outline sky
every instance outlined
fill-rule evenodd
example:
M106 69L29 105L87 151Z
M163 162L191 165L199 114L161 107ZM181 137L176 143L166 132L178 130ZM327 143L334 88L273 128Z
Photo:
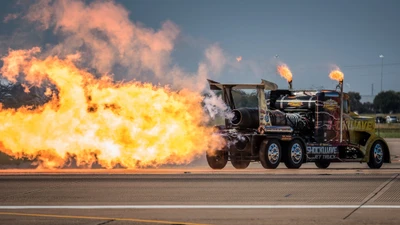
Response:
M400 30L398 24L400 20L400 0L351 0L324 1L310 0L278 0L274 1L264 0L257 1L221 0L216 1L206 0L121 0L116 2L129 12L129 18L132 22L148 29L159 30L166 21L170 21L180 29L179 36L174 40L174 47L170 54L170 64L178 66L189 73L195 73L204 57L204 52L209 46L216 45L220 48L226 59L224 67L210 78L226 83L259 83L262 78L276 83L281 87L287 87L286 83L276 72L277 63L282 62L288 65L293 74L293 88L335 88L336 82L329 79L328 74L337 65L345 74L345 91L356 91L363 95L372 95L371 85L375 95L381 90L381 79L382 59L378 56L383 54L383 90L391 90L400 91L400 42ZM31 1L1 1L0 18L3 18L0 27L0 55L7 55L7 49L39 45L44 46L57 42L52 31L39 31L24 21L16 20L4 20L8 14L23 13ZM239 62L235 59L240 56L243 58Z

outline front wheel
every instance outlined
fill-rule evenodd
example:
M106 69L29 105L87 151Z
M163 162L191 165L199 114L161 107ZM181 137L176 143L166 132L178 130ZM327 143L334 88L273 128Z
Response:
M267 169L276 169L278 166L281 160L281 152L282 154L281 146L278 140L274 139L276 140L268 140L268 142L263 142L261 146L259 155L262 166Z
M378 169L382 166L384 157L384 147L382 142L380 141L376 141L372 146L370 150L368 166L372 169Z
M212 169L222 169L226 166L228 159L228 153L225 151L214 151L212 152L206 152L206 155L207 161L209 165Z
M290 142L287 149L286 150L286 156L285 163L286 167L292 169L296 169L300 168L303 162L304 156L304 151L302 143L298 140L294 140Z
M316 161L315 164L318 168L323 169L325 169L329 167L330 163L329 161Z

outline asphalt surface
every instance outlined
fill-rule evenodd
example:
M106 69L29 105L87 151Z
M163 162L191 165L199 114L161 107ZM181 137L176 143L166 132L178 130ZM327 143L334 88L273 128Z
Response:
M177 167L165 167L156 169L134 170L64 170L60 171L38 170L4 170L0 172L0 224L55 224L100 225L143 224L320 224L400 224L400 164L398 160L400 153L400 139L388 140L391 149L393 164L385 164L380 170L370 170L366 164L352 163L335 163L328 169L316 169L315 165L308 163L298 170L290 170L282 166L275 170L264 170L259 163L253 163L247 170L234 170L230 164L223 171L213 171L207 167L203 158L190 165Z
M174 174L72 174L4 175L0 177L0 224L90 224L94 225L107 224L113 225L122 224L320 224L398 224L400 209L400 177L397 173L387 174L331 174L325 172L320 175L307 175L303 174L293 175L215 173L203 174L190 173Z

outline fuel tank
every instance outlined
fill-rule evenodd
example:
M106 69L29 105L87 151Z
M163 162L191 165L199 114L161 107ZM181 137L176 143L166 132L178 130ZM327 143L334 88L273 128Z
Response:
M311 110L315 109L316 101L316 97L315 95L309 96L304 95L300 96L289 96L285 95L278 98L277 98L274 105L276 109L282 110L289 109L309 109Z

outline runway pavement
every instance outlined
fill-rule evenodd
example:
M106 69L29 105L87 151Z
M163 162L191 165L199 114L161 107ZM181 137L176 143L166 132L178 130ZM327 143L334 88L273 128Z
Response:
M386 174L355 174L311 175L303 174L291 175L231 173L190 173L179 174L74 174L6 175L0 176L0 224L89 224L93 225L108 224L112 225L125 224L398 224L400 211L400 177L398 173Z
M220 171L214 171L207 167L204 159L200 159L190 165L182 166L167 166L155 169L127 170L123 169L113 170L82 170L74 169L58 171L48 170L0 170L0 224L43 224L47 225L72 224L82 225L161 224L281 224L399 224L400 206L400 139L392 139L387 141L391 148L393 164L385 164L380 170L372 170L364 163L333 163L329 169L317 169L313 163L304 164L300 170L290 170L281 165L277 170L264 170L259 163L253 163L247 170L236 170L230 165Z

